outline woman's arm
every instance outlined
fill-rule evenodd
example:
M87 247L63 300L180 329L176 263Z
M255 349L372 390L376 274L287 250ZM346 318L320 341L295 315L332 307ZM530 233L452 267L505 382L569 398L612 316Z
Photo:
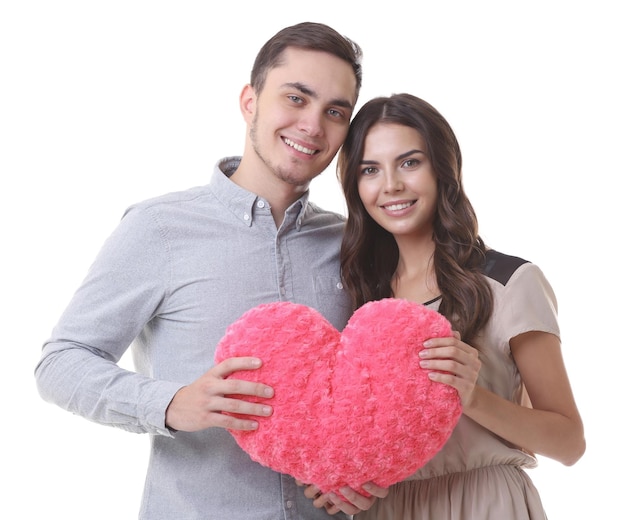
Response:
M586 451L583 424L574 399L562 356L559 339L551 333L534 331L518 335L510 341L512 353L532 404L531 408L511 402L476 384L480 364L476 350L456 338L442 338L429 340L424 351L425 367L436 371L429 376L434 380L453 386L459 391L465 415L506 440L530 452L551 458L569 466L577 462Z

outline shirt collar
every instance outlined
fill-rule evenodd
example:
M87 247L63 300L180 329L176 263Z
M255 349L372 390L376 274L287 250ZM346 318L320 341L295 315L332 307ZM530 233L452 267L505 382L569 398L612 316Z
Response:
M269 210L269 203L264 199L232 182L229 178L237 168L241 160L241 156L232 156L221 159L215 166L210 183L210 187L215 194L230 210L236 217L249 227L253 223L255 212L255 205L260 204L260 209L265 205ZM308 190L285 211L285 222L295 222L296 228L300 230L308 204L309 191Z

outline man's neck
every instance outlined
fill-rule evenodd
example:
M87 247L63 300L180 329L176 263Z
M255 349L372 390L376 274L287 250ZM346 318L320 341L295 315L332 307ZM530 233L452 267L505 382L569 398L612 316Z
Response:
M263 198L269 203L273 217L278 229L284 218L285 211L308 190L308 186L299 186L291 184L281 180L267 171L266 167L261 169L255 168L256 171L242 159L240 165L230 177L231 180L241 187Z

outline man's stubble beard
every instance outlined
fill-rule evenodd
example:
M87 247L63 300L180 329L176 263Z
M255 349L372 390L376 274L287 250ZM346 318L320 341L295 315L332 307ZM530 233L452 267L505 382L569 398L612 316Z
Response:
M298 186L304 186L309 184L312 178L308 178L305 180L298 178L294 178L290 170L287 170L279 165L274 164L267 159L262 152L257 140L258 116L258 112L256 113L253 119L249 134L253 150L266 167L279 179L286 183ZM298 161L294 157L290 160L296 167Z

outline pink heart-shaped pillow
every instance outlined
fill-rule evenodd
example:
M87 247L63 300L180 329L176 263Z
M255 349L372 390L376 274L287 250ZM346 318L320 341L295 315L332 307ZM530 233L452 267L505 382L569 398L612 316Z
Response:
M317 311L306 306L287 302L263 304L251 309L229 327L217 347L214 361L219 362L229 357L258 356L264 361L259 370L236 372L229 377L262 382L275 388L275 397L266 400L244 397L248 400L272 404L274 413L269 417L258 417L259 427L254 431L229 430L239 445L254 460L279 472L289 474L303 482L317 485L322 492L336 491L346 485L367 495L361 486L368 481L387 487L411 475L435 455L448 439L462 411L457 391L448 385L432 382L420 366L418 354L427 338L452 336L450 323L436 311L406 300L390 298L367 303L354 313L341 334Z

